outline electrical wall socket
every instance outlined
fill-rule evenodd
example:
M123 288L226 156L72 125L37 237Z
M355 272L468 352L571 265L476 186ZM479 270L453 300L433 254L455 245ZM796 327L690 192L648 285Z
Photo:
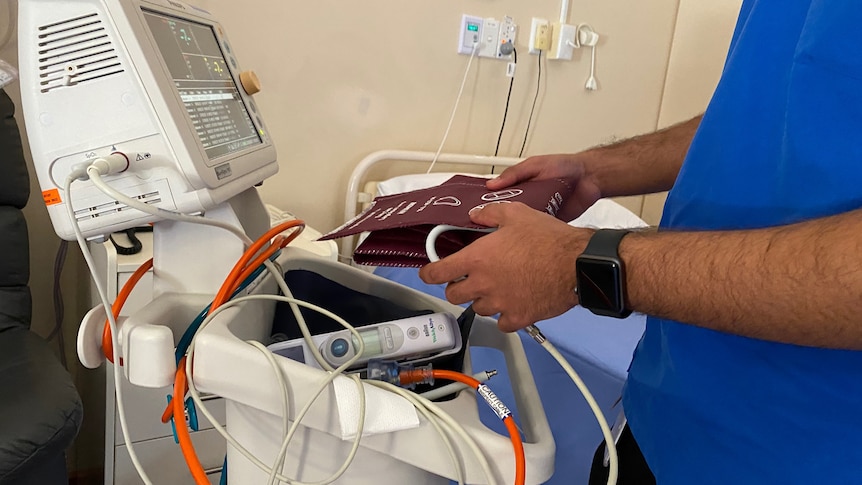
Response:
M532 20L529 41L529 54L539 54L540 51L547 50L551 47L551 27L548 20L539 18L533 18Z
M499 36L497 44L497 48L496 57L502 59L509 59L511 56L511 51L514 47L516 38L517 26L511 17L505 16L500 24L499 31ZM508 48L506 47L508 43Z
M498 43L499 39L500 21L490 17L483 20L482 32L480 45L477 53L478 57L496 57L499 48Z
M480 17L464 14L462 17L458 43L458 54L471 54L475 44L480 43L482 34L484 19Z
M580 46L578 42L578 29L575 25L555 23L553 26L552 45L551 49L548 55L548 59L567 60L571 60L573 56L573 49Z
M505 44L509 44L509 48L514 47L517 27L512 18L507 16L501 22L491 17L483 18L466 14L462 16L458 40L458 54L472 55L475 47L477 57L485 57L506 60L511 59L511 49L500 49Z

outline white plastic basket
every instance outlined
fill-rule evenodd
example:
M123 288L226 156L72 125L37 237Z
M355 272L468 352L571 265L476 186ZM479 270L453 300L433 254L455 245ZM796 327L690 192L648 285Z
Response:
M244 341L251 339L266 342L270 334L275 307L273 301L251 301L223 311L198 336L194 361L194 380L200 390L223 396L226 402L228 432L264 463L273 463L282 442L281 394L272 368L263 355ZM434 428L422 418L418 427L365 437L350 468L336 483L356 485L369 484L438 484L457 478L449 456ZM553 474L554 442L520 340L516 335L501 333L491 319L476 317L469 345L495 347L505 356L525 443L527 484L544 483ZM289 447L284 473L307 482L326 478L342 464L353 442L341 438L335 393L331 385L317 400ZM285 271L301 269L311 271L354 290L386 298L408 308L461 313L462 308L349 266L313 257L304 251L287 248L278 262ZM514 461L509 438L488 429L479 420L477 398L473 392L461 392L457 397L438 404L471 434L489 461L497 483L513 483ZM276 355L289 382L290 418L301 408L326 374L322 371ZM228 483L242 484L265 483L267 475L232 447L228 445ZM455 438L455 445L470 483L488 483L480 465L460 438ZM266 277L254 292L277 293L277 287L272 277ZM465 372L471 373L469 351L465 360ZM381 391L366 385L366 394ZM367 413L381 412L370 404Z

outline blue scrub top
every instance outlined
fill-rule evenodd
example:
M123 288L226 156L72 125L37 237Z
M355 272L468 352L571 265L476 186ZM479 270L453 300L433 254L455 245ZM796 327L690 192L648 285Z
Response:
M862 2L851 0L746 0L743 4L720 83L698 129L676 183L666 202L661 228L681 230L720 230L775 226L862 208ZM651 317L634 357L624 395L624 405L633 432L660 485L763 484L862 483L862 352L809 348L741 337Z

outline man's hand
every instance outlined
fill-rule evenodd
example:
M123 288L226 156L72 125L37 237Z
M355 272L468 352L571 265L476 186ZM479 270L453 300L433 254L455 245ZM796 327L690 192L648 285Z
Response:
M609 145L595 147L578 153L570 154L535 156L505 170L498 177L486 183L489 190L498 190L523 181L535 179L563 178L575 184L575 200L579 201L585 210L600 198L645 194L669 190L674 183L702 116L697 117L650 134L643 135Z
M446 289L446 298L454 304L473 302L473 308L479 315L493 315L499 313L498 325L501 330L511 332L541 320L553 317L563 313L579 303L574 290L576 284L575 261L586 245L593 231L572 227L546 213L535 210L519 203L490 204L470 214L473 222L491 227L498 227L497 231L482 237L465 248L438 262L428 264L419 271L422 280L430 284L449 283Z
M559 178L566 180L575 186L569 203L576 204L579 209L578 214L582 213L596 202L601 196L601 191L595 179L587 174L585 161L592 156L588 151L584 153L534 156L506 169L497 177L488 181L485 186L490 190L495 191L529 180L543 180Z

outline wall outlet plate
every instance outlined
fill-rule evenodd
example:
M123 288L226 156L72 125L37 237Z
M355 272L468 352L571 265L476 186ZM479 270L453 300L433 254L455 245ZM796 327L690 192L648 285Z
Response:
M482 30L484 18L464 14L462 17L460 31L458 41L458 53L470 55L473 50L474 43L480 43L482 40Z
M471 55L475 47L477 57L483 57L507 60L512 59L511 49L506 49L507 53L501 50L501 46L508 44L514 48L517 31L517 26L512 18L507 16L501 21L491 17L486 18L463 14L459 31L457 52L460 54Z
M517 30L517 26L511 17L506 16L500 23L499 32L499 36L497 48L497 58L502 59L508 59L512 57L511 48L508 53L504 53L504 46L508 43L512 49L515 45Z
M580 47L578 40L578 27L568 24L555 24L552 38L553 45L547 59L567 60L571 60L573 56L573 51L575 47Z
M478 57L487 57L496 58L499 46L500 23L501 22L493 18L489 17L484 19L483 23L479 49L477 53Z
M537 55L542 50L546 50L550 48L551 33L550 30L550 24L547 19L537 18L532 18L530 35L529 40L529 54Z

